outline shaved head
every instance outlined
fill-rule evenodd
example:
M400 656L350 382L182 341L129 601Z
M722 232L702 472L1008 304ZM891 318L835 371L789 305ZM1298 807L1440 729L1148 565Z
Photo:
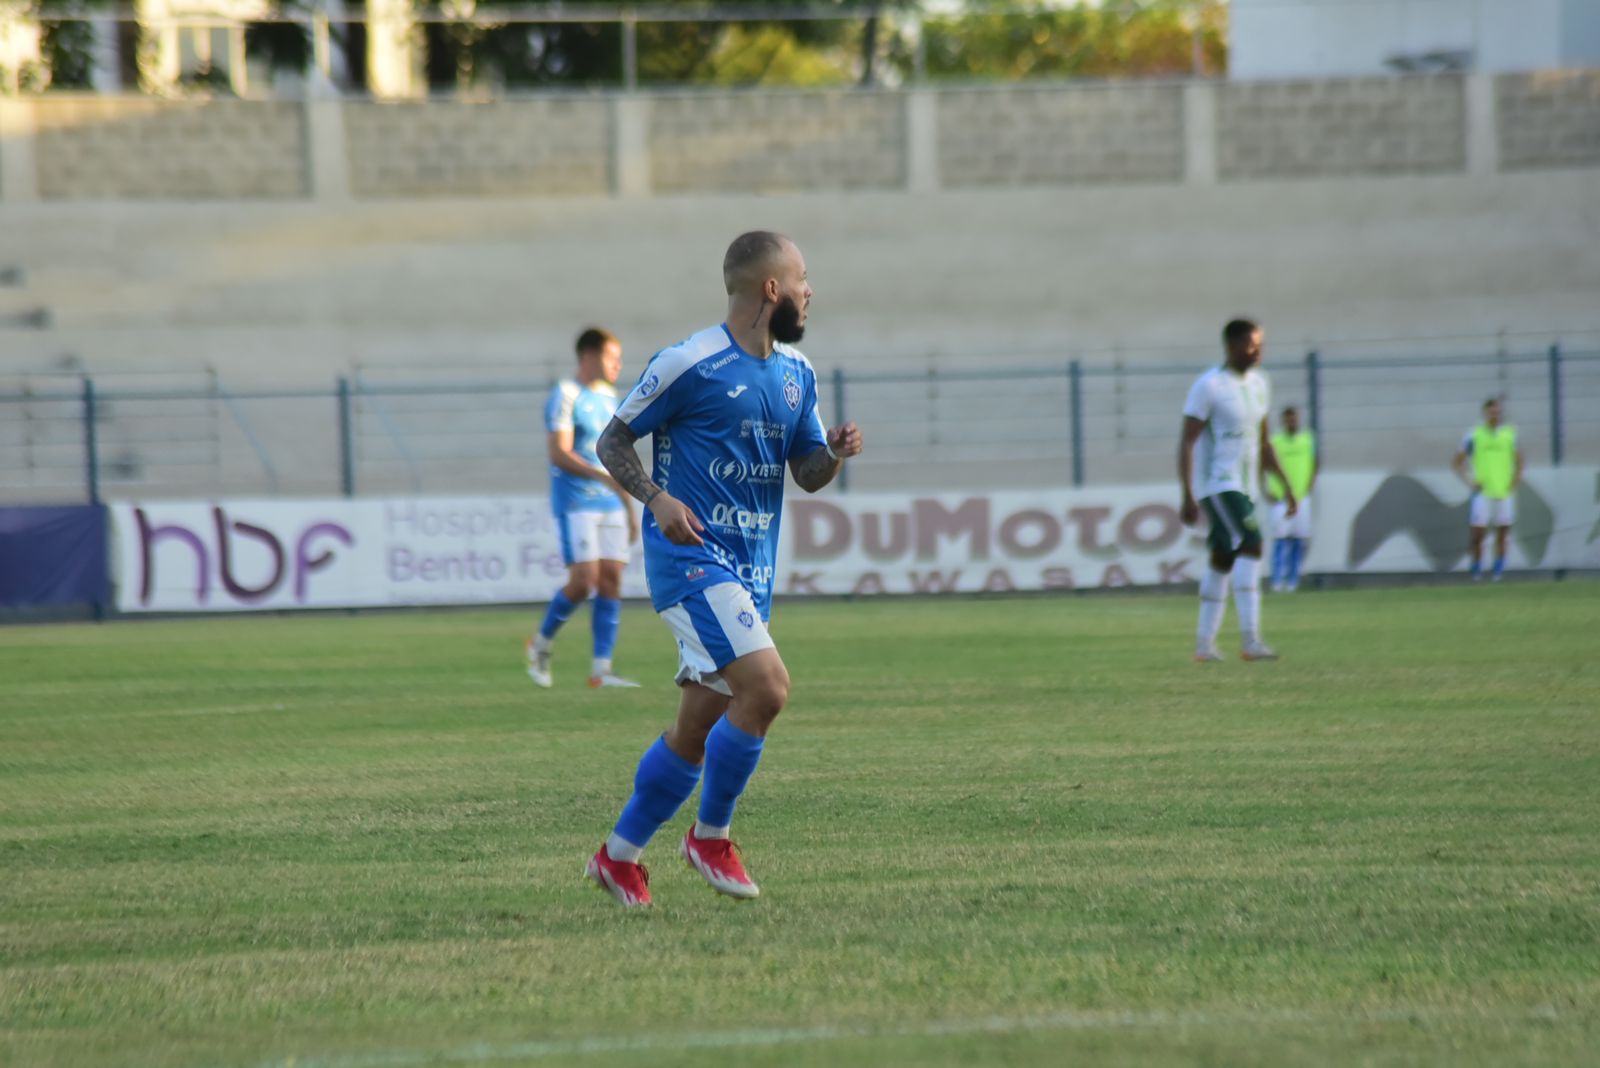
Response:
M726 291L730 295L760 287L768 278L773 277L786 251L794 245L786 236L770 231L751 231L740 235L729 246L724 257L723 272Z

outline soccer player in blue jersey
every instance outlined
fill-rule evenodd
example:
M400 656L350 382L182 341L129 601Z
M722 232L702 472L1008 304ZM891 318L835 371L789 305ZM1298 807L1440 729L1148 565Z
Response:
M808 360L790 345L802 338L811 292L802 255L789 238L761 230L735 238L724 257L723 274L729 302L726 320L656 354L601 437L598 457L620 486L647 506L643 535L646 569L655 608L678 641L680 698L676 721L646 752L638 765L633 792L610 836L588 863L586 875L625 907L649 906L648 873L639 861L643 848L704 779L697 819L680 845L680 854L717 892L743 899L759 895L728 835L735 804L757 766L765 736L787 700L791 679L767 631L786 468L801 488L812 493L832 482L845 459L863 451L862 434L852 422L826 430L817 411L817 378ZM653 474L647 477L633 446L645 434L653 435Z
M593 656L589 687L635 687L639 684L613 674L612 659L619 629L622 572L640 532L631 498L625 497L614 479L600 466L595 450L598 439L618 406L615 384L622 366L621 345L611 333L591 326L576 341L578 365L575 378L559 382L547 404L545 414L550 470L552 511L558 530L568 581L550 603L537 634L526 643L527 672L536 685L552 686L551 653L556 634L580 604L593 593L592 620Z

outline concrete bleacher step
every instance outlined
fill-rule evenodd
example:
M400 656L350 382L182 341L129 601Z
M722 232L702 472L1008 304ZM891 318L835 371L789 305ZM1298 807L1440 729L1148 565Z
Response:
M47 329L55 322L51 310L29 293L27 273L22 267L14 265L0 265L0 329Z

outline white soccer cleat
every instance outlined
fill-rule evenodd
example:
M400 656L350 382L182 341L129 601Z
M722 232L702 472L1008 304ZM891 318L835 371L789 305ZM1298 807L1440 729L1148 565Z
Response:
M1225 659L1214 644L1197 646L1192 659L1197 663L1221 662Z
M544 688L549 688L554 684L551 669L551 650L547 647L541 647L538 642L531 641L526 645L527 672L532 682Z
M632 680L612 674L608 673L596 676L591 676L587 682L590 689L607 688L640 688L640 684Z
M1279 659L1278 654L1258 638L1245 643L1241 650L1241 659L1248 661L1273 661Z

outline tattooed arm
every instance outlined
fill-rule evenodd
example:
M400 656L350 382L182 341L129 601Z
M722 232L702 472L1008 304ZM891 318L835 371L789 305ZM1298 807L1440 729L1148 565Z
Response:
M650 509L662 533L674 544L704 544L697 532L704 529L697 517L684 505L652 480L644 470L634 449L638 438L621 420L613 418L597 442L596 453L602 464L624 492L637 499Z
M809 493L815 493L829 484L836 476L842 467L843 461L834 457L825 447L791 460L790 465L791 472L797 485Z
M596 444L596 453L601 463L623 492L648 505L654 496L663 492L662 488L651 480L639 460L635 447L638 437L620 420L613 418L602 433Z
M836 476L842 467L844 459L861 454L864 446L861 432L854 422L848 422L826 432L826 447L818 449L790 461L790 470L797 484L807 492L814 493L828 485Z

